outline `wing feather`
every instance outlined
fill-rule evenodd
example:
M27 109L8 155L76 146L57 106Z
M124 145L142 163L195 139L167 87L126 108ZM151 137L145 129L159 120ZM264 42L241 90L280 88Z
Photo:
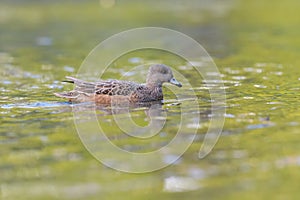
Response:
M134 82L129 81L113 80L103 80L96 82L91 82L85 81L72 77L67 76L68 82L71 82L75 84L75 91L78 91L91 94L91 93L107 95L122 95L127 96L131 94L138 88L142 86L141 84L138 84Z

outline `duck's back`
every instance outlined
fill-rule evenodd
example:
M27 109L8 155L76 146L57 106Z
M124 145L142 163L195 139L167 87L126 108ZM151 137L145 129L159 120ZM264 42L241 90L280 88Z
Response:
M65 82L68 82L75 84L75 89L72 91L59 93L55 93L55 95L61 97L69 99L69 101L74 102L79 102L94 101L98 103L105 104L110 104L112 101L117 102L145 102L163 100L162 87L157 87L149 88L144 84L140 84L133 82L129 81L115 80L103 80L96 82L89 82L85 81L72 77L65 77L69 80Z
M76 87L75 86L75 91L84 92L84 93L102 95L108 95L112 96L117 95L128 96L132 94L137 88L142 87L142 85L134 82L129 81L115 80L103 80L96 82L88 82L84 81L71 77L67 77L67 79L74 83Z

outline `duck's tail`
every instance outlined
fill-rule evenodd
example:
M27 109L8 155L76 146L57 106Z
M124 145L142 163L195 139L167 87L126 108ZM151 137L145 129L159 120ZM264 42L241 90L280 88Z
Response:
M73 77L67 76L66 77L67 80L62 81L65 82L75 84L75 89L71 91L56 93L54 93L55 96L68 99L70 102L81 101L81 99L89 99L92 94L94 93L95 89L95 84L90 82L84 81Z
M55 96L68 99L70 101L74 100L74 99L78 98L79 95L78 92L74 91L70 91L66 92L54 93ZM76 82L80 81L80 80L73 77L66 76L66 79L68 79L61 82L73 83L71 84L76 84Z
M70 100L75 99L80 95L74 91L70 91L68 92L54 93L55 96L63 98L66 98Z

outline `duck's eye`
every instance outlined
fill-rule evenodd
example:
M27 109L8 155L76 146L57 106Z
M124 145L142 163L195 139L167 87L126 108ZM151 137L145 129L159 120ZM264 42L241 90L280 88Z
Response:
M167 70L164 69L160 72L163 74L167 74Z

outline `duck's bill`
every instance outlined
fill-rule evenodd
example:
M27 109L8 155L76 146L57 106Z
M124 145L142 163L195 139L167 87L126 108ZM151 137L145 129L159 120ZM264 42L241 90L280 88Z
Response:
M182 84L179 82L174 78L173 77L170 81L170 83L179 87L182 87Z

